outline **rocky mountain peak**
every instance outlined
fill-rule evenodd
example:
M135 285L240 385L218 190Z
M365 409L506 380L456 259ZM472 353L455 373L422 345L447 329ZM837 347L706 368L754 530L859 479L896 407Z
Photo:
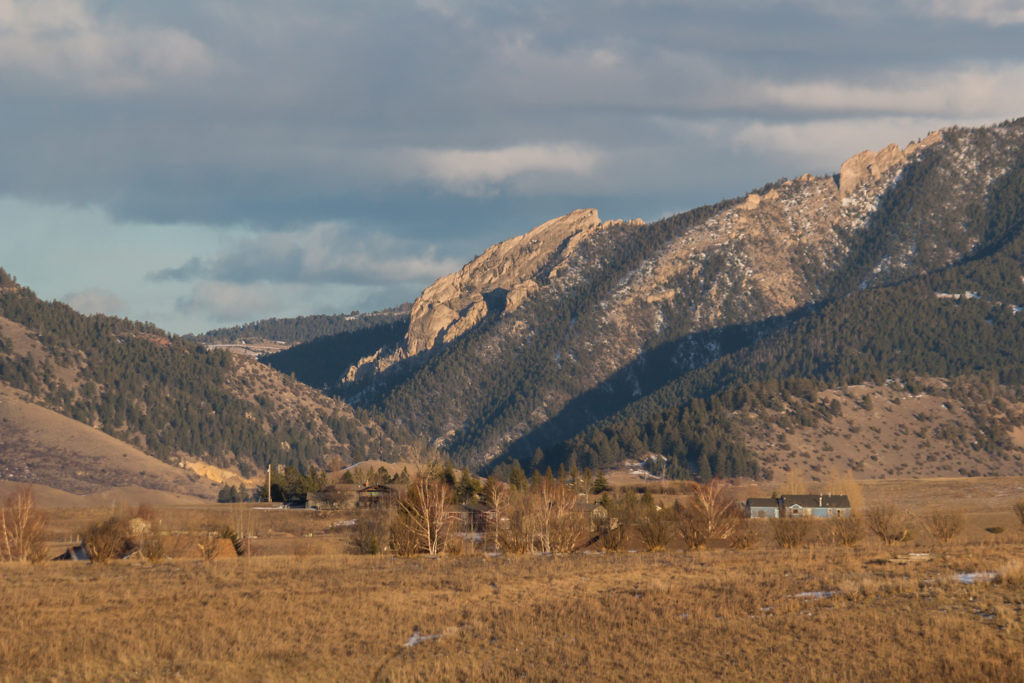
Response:
M406 337L406 351L411 357L441 342L449 342L474 326L488 314L514 310L538 288L537 276L543 270L551 267L553 261L570 254L581 239L603 226L595 209L582 209L548 221L524 234L493 245L458 271L443 277L427 288L413 305L409 330Z
M839 180L839 191L841 200L847 198L861 185L870 180L877 180L893 167L905 165L916 154L942 139L942 131L933 131L920 141L908 145L903 150L897 144L890 144L876 152L865 150L847 159L840 167Z
M398 361L415 356L439 344L450 342L470 330L488 316L513 312L542 287L545 281L559 278L559 268L583 241L605 228L623 225L644 225L642 220L602 222L596 209L580 209L548 221L523 234L493 245L456 272L442 277L426 288L412 306L409 329L406 335L404 347L387 354L379 353L362 361L348 372L349 381L361 375L364 369L382 370Z

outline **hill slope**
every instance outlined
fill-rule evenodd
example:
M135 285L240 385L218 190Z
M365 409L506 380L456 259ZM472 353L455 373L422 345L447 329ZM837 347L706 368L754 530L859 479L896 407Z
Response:
M251 474L271 463L299 466L337 464L383 455L399 458L413 448L411 438L399 436L397 441L382 430L378 423L363 418L342 402L323 395L259 363L221 351L209 351L193 342L166 335L151 325L98 315L84 317L60 302L43 302L0 270L0 383L21 392L22 398L97 429L171 465L193 459Z
M135 486L151 490L211 498L217 494L215 482L147 455L135 447L91 427L24 400L10 387L0 386L0 480L39 484L78 495L93 494L115 487Z

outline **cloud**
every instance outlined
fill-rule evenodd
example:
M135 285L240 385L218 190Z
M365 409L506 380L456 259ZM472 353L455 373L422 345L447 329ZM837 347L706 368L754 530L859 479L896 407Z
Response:
M199 316L219 322L229 322L259 317L263 317L264 312L270 310L278 310L286 303L284 297L286 293L279 287L258 287L208 281L196 284L190 295L179 299L176 305L178 311L190 315Z
M592 174L602 159L602 154L590 146L574 144L555 144L551 145L519 145L487 150L445 149L435 150L419 149L408 152L414 167L424 177L455 193L472 196L483 195L493 191L502 184L532 174L584 176Z
M1024 80L1024 63L1023 64L973 65L952 69L942 69L926 73L901 71L875 74L871 82L857 82L841 79L784 82L772 81L759 83L752 88L752 103L784 107L795 111L825 113L877 112L886 115L898 114L933 115L942 114L949 120L963 116L1001 118L1013 112L1024 113L1024 89L1019 87Z
M0 0L0 71L21 72L57 80L90 90L105 92L134 91L152 87L157 79L192 74L206 70L211 64L211 55L203 43L187 33L173 28L135 27L93 15L81 0Z
M122 298L109 290L97 288L90 288L80 291L67 294L60 299L79 312L86 315L101 313L114 316L126 316L130 309L129 304Z
M963 19L982 22L994 26L1000 26L1024 23L1024 9L1019 0L910 0L909 4L911 8L920 8L937 17Z
M841 161L866 148L877 149L889 143L896 143L902 146L924 136L926 132L948 125L946 120L908 117L875 117L869 118L845 118L792 123L752 122L728 133L722 132L725 137L731 137L734 146L765 154L784 155L811 166L803 170L816 172L837 171Z
M312 225L278 232L260 234L233 240L213 258L194 257L181 266L152 272L148 278L153 281L191 281L199 279L238 285L258 283L327 283L359 285L392 285L400 283L426 283L458 267L459 263L455 259L439 257L435 246L420 244L377 233L361 232L340 222L321 222Z

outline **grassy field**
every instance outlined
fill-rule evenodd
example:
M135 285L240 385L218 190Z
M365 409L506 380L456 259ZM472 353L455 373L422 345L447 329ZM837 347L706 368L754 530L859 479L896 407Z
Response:
M88 565L4 566L0 596L6 614L0 629L0 675L6 680L110 680L333 678L351 680L526 679L750 679L754 678L1020 680L1024 677L1024 572L1019 545L960 546L929 561L893 565L885 553L815 547L792 551L766 550L495 557L477 556L407 559L338 555L319 557L258 557L233 562ZM962 584L958 574L997 571L998 578Z
M865 483L866 503L896 502L927 512L954 496L967 522L963 533L951 544L938 543L917 524L910 541L890 547L866 536L855 548L833 546L818 538L797 549L777 549L765 524L750 548L694 551L577 553L568 555L468 555L410 558L352 555L348 534L338 528L352 512L320 513L219 506L156 509L162 527L195 530L228 523L255 533L253 555L225 561L167 560L156 562L0 564L0 680L271 680L321 678L344 680L549 680L576 679L733 680L807 678L814 680L1024 680L1024 535L1009 506L1023 483L1019 478ZM50 510L49 535L57 541L114 509ZM1006 528L1001 534L984 531L995 524Z

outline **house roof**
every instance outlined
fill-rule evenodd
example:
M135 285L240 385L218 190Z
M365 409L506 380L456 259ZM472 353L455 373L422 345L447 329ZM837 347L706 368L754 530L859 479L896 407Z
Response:
M750 498L746 500L747 507L777 507L778 503L777 499L771 498Z
M373 486L367 486L363 488L359 489L358 493L362 494L366 493L370 494L377 493L394 493L394 488L389 486L383 485L375 485Z
M851 506L848 496L844 495L833 495L785 495L781 497L782 505L787 508L796 505L805 508L850 508Z

